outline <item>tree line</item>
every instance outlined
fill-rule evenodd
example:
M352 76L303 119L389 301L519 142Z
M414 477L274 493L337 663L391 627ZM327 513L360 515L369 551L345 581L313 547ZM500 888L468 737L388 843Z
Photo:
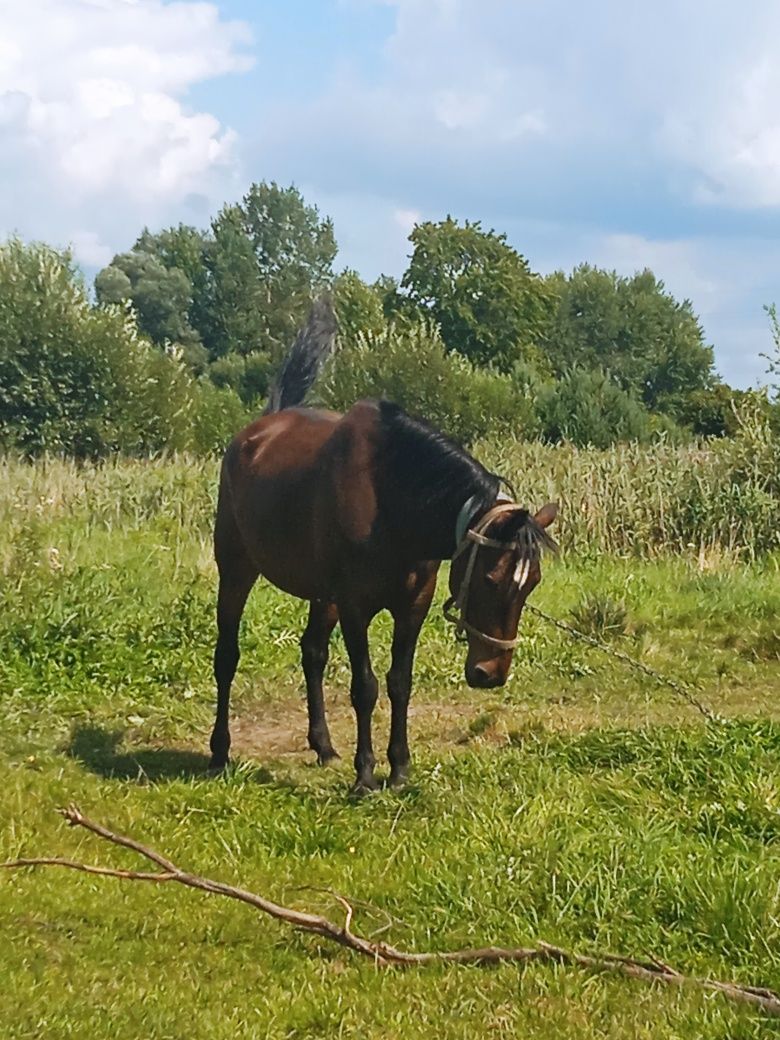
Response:
M337 245L333 225L293 187L255 183L240 202L224 206L206 230L184 225L142 234L95 277L93 300L70 256L40 244L26 245L13 238L0 248L0 445L33 454L48 450L91 457L118 450L136 453L167 449L214 450L261 405L278 364L304 320L313 295L330 290L339 320L341 346L319 390L323 403L343 409L362 396L386 396L423 415L465 442L502 429L524 437L605 446L617 440L730 435L744 399L777 416L768 392L734 391L715 372L713 353L690 301L677 301L649 269L628 277L584 264L567 273L539 276L501 233L452 219L418 224L410 234L410 260L401 280L383 276L369 285L354 271L335 272Z

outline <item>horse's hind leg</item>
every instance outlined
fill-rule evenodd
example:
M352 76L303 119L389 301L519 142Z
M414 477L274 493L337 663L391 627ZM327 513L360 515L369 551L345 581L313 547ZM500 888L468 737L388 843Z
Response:
M363 794L378 787L374 774L375 760L372 743L372 714L377 700L378 684L371 666L368 645L368 627L372 615L353 609L345 610L344 605L339 603L342 633L350 660L352 676L350 693L357 723L357 746L355 758L356 781L352 789L354 794Z
M316 600L311 602L308 623L301 639L302 663L306 681L308 717L309 721L308 736L309 746L316 752L319 765L325 765L328 761L339 757L333 747L325 715L323 692L323 678L329 655L329 639L338 620L338 611L335 604Z
M219 584L217 611L218 636L214 656L214 673L217 685L217 707L215 724L210 740L211 758L210 769L219 770L227 765L230 745L229 718L230 690L240 656L238 638L240 622L247 598L258 576L258 571L237 546L232 546L229 555L220 557L218 552Z

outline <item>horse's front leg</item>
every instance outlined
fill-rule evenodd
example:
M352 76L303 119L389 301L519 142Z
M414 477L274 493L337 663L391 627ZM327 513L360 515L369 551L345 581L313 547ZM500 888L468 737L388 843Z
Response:
M408 779L410 759L407 730L408 707L411 691L414 656L420 631L431 604L436 584L437 567L432 564L420 569L409 593L393 611L394 631L392 647L391 666L386 678L388 694L391 704L391 722L388 757L391 768L389 782L391 787L402 787Z
M356 780L352 790L356 795L377 789L378 785L374 775L375 760L372 743L372 715L378 695L378 683L371 667L368 644L368 626L372 617L358 610L346 608L339 603L339 611L342 631L351 666L351 701L356 714L357 730L357 747L355 759Z

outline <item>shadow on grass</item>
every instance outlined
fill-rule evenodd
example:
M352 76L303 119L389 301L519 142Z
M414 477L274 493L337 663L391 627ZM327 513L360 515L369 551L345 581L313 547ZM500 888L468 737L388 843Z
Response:
M161 748L140 748L136 750L122 750L121 745L124 735L121 730L109 730L93 724L78 724L72 731L69 743L65 749L66 754L79 762L90 771L107 778L156 782L185 778L203 778L209 775L207 755L191 751Z
M205 780L210 778L213 782L237 780L271 787L303 801L321 802L326 793L317 785L312 786L290 775L276 775L264 766L244 761L232 762L223 773L213 773L208 769L209 757L201 753L177 748L145 747L123 750L124 730L105 728L94 723L83 723L73 726L68 744L63 749L64 753L91 772L106 779L158 784L183 779ZM421 795L421 788L412 782L405 789L393 791L394 798L413 802ZM347 785L337 792L329 792L347 803L370 805L372 798L353 798Z
M94 723L74 725L68 744L63 749L66 754L92 773L108 779L131 781L142 783L161 783L184 779L227 781L235 778L257 784L272 786L287 792L304 793L291 777L277 776L264 766L246 762L232 762L223 773L212 773L209 769L209 755L182 749L158 747L142 747L135 749L123 749L124 730L105 728Z

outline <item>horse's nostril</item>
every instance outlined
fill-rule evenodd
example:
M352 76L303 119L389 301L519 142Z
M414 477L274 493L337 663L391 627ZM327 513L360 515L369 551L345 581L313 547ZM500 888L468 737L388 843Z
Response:
M501 679L500 675L484 666L477 663L473 670L474 686L481 688L490 688L496 686L501 685Z

